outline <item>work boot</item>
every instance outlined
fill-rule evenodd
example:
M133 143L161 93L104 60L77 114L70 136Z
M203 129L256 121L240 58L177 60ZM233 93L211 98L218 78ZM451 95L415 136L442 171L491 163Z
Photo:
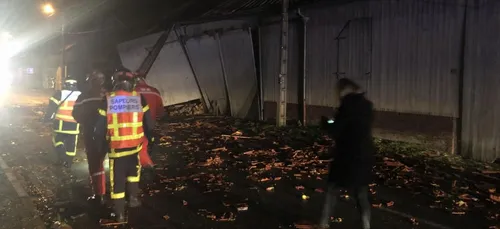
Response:
M136 197L135 196L131 196L129 199L129 207L132 208L140 207L141 205L141 204L140 200Z
M93 204L103 206L106 204L105 201L105 200L104 196L100 195L93 195L89 197L88 198L87 200Z
M117 211L112 214L114 219L117 223L122 223L126 222L126 220L125 216L124 211Z

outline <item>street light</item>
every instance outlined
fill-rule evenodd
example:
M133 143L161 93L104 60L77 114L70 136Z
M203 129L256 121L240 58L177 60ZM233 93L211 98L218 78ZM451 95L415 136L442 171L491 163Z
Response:
M55 10L52 4L48 3L47 3L42 6L42 12L46 15L50 17L51 16L55 14Z
M56 76L55 89L57 90L61 90L62 88L62 82L65 77L66 79L66 68L65 51L66 47L65 42L65 23L64 12L61 12L62 19L61 32L62 44L61 59L61 63L60 68L61 66L61 72L60 76ZM54 7L51 3L47 3L42 6L42 11L46 16L50 17L54 15L56 11Z

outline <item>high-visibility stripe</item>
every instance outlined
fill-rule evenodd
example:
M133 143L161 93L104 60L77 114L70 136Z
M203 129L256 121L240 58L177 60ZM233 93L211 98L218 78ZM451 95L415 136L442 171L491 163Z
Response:
M147 105L143 107L143 111L144 113L150 109L149 106L150 105Z
M59 120L69 122L76 123L76 122L73 117L74 116L60 114L56 114L55 118Z
M73 118L72 113L75 103L78 97L81 93L77 91L73 92L65 90L61 92L61 96L65 96L66 99L60 107L59 107L55 116L55 119L62 120L62 121L76 123L76 120ZM61 102L57 102L58 104Z
M74 157L72 156L76 156L76 150L78 142L78 136L76 136L78 135L74 136L75 138L74 148L72 150L74 151L66 151L66 155ZM67 147L66 149L68 150Z
M136 148L128 151L124 151L116 152L116 150L112 148L111 149L109 153L108 152L108 157L111 158L116 158L123 157L131 155L138 153L142 150L142 144Z
M110 140L113 141L125 141L138 140L143 138L144 134L145 133L141 133L141 134L134 135L122 136L110 136Z
M55 137L56 136L53 136L52 141L54 147L56 147L64 144L62 141L56 142Z
M114 149L118 149L133 148L138 147L142 142L144 136L143 123L142 125L143 112L139 111L139 112L110 113L109 114L107 110L99 109L99 113L102 115L106 115L107 119L107 138L110 142L110 148ZM121 91L110 93L107 98L108 102L115 96L135 96L140 95L135 91L130 93ZM122 152L114 154L114 157L125 156L130 155L138 151L137 150L133 150L129 152ZM144 106L142 110L149 110L148 106ZM142 105L142 101L140 100L140 101Z
M134 121L135 122L127 123L122 123L112 124L108 124L108 128L114 128L112 129L119 128L125 128L138 127L142 127L142 123L141 123ZM136 119L137 119L137 117L133 117ZM134 116L136 116L135 114Z
M102 116L106 116L106 114L107 114L105 110L101 109L98 109L99 114Z
M125 198L125 192L123 192L115 193L114 186L115 188L114 179L114 159L110 159L109 161L110 173L110 193L111 199L120 199Z
M79 130L80 124L78 123L76 123L76 129L72 130L63 130L64 121L60 120L58 120L59 124L58 122L57 129L52 130L56 133L71 134L79 134Z
M136 165L137 171L137 176L131 176L127 177L127 181L130 182L140 182L141 172L141 170L140 155L138 152L137 156L138 160L138 164Z
M59 105L60 101L56 99L53 97L52 97L49 99L57 105Z
M116 193L112 192L111 193L111 199L121 199L125 198L125 192Z

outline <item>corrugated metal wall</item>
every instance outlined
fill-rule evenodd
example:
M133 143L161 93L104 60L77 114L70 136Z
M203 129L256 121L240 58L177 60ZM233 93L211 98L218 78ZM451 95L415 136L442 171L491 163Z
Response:
M496 1L475 1L476 4L468 8L467 21L467 34L465 56L464 96L463 117L463 128L462 145L463 153L467 156L484 161L492 161L500 157L500 106L496 105L500 102L500 79L499 75L500 69L500 34L498 31L500 27L500 2Z
M244 118L257 117L257 109L251 110L250 109L256 98L258 89L257 86L257 81L253 51L253 46L250 31L237 30L224 33L220 36L220 41L224 65L227 76L227 84L229 96L231 115L235 117Z
M199 99L201 98L194 76L187 59L184 53L180 42L176 40L175 32L171 32L166 44L163 47L151 68L147 76L147 83L157 88L160 92L165 106L181 103L192 100Z
M188 62L178 41L173 31L170 35L151 68L147 76L147 80L150 85L158 89L161 93L164 105L170 105L184 102L200 98L200 94L193 74L189 66ZM126 42L118 45L118 49L123 66L133 71L137 70L148 54L148 49L152 48L162 33L157 33Z
M228 110L227 95L225 85L225 81L220 59L218 42L215 37L206 35L206 36L199 37L188 40L186 43L188 54L192 62L193 67L201 89L204 94L205 101L208 107L221 114L228 114Z
M257 23L254 17L249 17L247 18L233 19L207 22L198 24L192 24L181 27L179 32L184 36L186 36L189 38L204 35L207 31L222 30L227 30L244 29Z
M264 101L276 102L279 98L278 90L278 78L280 66L279 63L280 37L280 24L274 24L272 25L264 26L260 28L261 44L262 67L263 93ZM302 80L300 68L301 64L300 51L300 39L299 24L295 23L290 23L289 28L289 46L287 86L287 103L298 103L299 89L299 80Z
M119 52L121 61L123 66L133 71L139 68L139 67L148 54L148 49L152 48L156 42L163 32L153 34L143 37L122 43L117 46L118 52Z
M331 92L336 78L346 76L351 77L367 87L368 94L378 110L456 117L457 113L457 79L459 40L461 26L462 8L457 4L436 4L426 1L407 0L405 1L383 1L359 2L328 8L306 10L305 15L311 18L308 24L307 61L308 76L307 81L307 101L309 105L335 106L336 100ZM261 27L264 53L270 61L265 58L263 65L266 101L276 101L276 77L267 78L277 73L279 38L279 25ZM297 82L296 76L290 75L288 99L289 103L297 103L297 91L290 91L296 89L290 82ZM290 59L299 54L292 51L294 46L290 45ZM299 38L291 28L290 39ZM290 73L299 73L299 71L290 69Z

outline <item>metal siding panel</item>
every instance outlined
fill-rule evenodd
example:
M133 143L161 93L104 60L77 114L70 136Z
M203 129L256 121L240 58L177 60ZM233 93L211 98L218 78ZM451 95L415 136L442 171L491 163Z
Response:
M261 43L262 59L262 64L261 62L263 87L264 101L269 101L276 102L278 97L277 85L277 81L279 73L279 50L280 44L279 25L273 25L261 27L261 35L260 33L262 44Z
M197 38L191 39L186 42L186 47L194 69L197 78L209 108L212 103L213 108L223 114L227 114L227 98L219 54L218 42L211 36L205 36Z
M500 99L500 77L497 76L500 69L500 34L490 31L496 31L500 26L500 3L491 1L477 1L478 5L469 8L467 16L467 30L465 71L464 82L464 93L462 150L464 155L478 160L490 162L500 157L500 122L499 118L500 114L500 107L495 105Z
M240 30L222 34L221 39L221 46L223 53L223 60L225 64L230 105L231 109L231 113L234 117L243 118L247 118L249 115L255 117L256 115L256 111L250 111L250 108L256 97L257 89L257 81L255 67L254 63L253 46L249 32Z
M371 10L374 25L373 60L372 90L377 93L370 93L377 109L400 112L438 115L457 117L458 75L450 73L452 69L458 69L459 36L461 29L461 19L460 8L457 3L448 5L406 0L399 2L381 2L377 4L372 4Z
M262 72L264 92L264 101L277 102L278 96L278 78L280 65L279 64L280 38L280 24L275 24L261 27L261 32L262 42L261 46L262 54ZM300 67L301 63L300 52L300 39L301 35L298 23L291 23L289 26L289 58L287 82L287 103L291 103L298 104L299 88L299 78L301 81L301 74Z
M163 32L153 34L119 44L117 47L120 57L123 66L130 70L134 71L139 68L139 67L144 60L148 54L147 49L152 48L156 42Z
M179 42L174 42L165 45L160 52L149 72L147 76L147 80L149 84L157 88L160 92L165 106L181 103L197 99L201 97L192 72L189 65L186 57Z
M320 9L309 10L304 13L311 19L308 23L307 46L307 65L308 75L306 87L307 101L309 105L327 106L332 107L338 105L338 100L333 92L337 77L337 73L341 70L341 66L347 66L346 58L339 58L340 54L336 37L337 38L345 25L352 18L354 14L352 9L359 4L350 4ZM344 53L349 53L348 47L341 45L340 50Z
M445 116L457 116L458 81L456 74L452 74L450 70L458 68L458 38L460 31L460 7L456 4L444 4L407 0L391 2L361 2L332 7L325 9L313 9L306 12L311 18L309 25L308 42L308 103L313 105L334 106L336 102L332 90L335 83L337 68L337 55L336 38L344 25L350 20L358 20L364 17L371 17L371 26L357 25L345 32L350 38L341 47L340 66L350 66L347 70L353 72L359 64L371 66L371 76L364 79L359 83L366 87L368 95L375 104L376 109L396 112L430 114ZM365 51L359 45L366 45L366 34L370 33L367 29L371 29L371 62L362 56Z
M301 70L302 60L300 56L301 53L300 40L303 35L302 35L299 23L289 23L289 39L288 46L289 50L288 55L288 63L287 86L287 103L298 104L300 92L303 88L299 88L301 84L299 82L302 78Z

